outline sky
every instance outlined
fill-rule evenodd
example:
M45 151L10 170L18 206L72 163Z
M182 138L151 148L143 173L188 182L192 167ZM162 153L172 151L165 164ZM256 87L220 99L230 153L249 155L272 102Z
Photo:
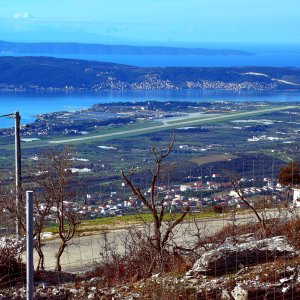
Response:
M298 43L300 39L300 20L299 16L300 6L300 0L0 0L0 40L32 42L79 42L117 44L127 44L188 45L220 43Z

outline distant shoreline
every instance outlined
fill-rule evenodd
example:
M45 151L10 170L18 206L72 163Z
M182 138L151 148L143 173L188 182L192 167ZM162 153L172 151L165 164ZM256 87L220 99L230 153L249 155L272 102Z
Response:
M67 111L72 111L86 109L98 103L113 103L118 102L125 103L156 101L164 102L173 101L200 102L249 102L292 103L299 102L300 98L300 91L240 91L216 90L182 90L176 91L158 90L156 91L102 91L98 93L43 93L37 92L31 93L27 92L21 93L9 92L11 93L0 92L0 115L16 111L20 111L21 115L21 124L27 124L35 121L35 115ZM0 128L8 128L13 126L13 120L4 118L0 118ZM71 110L66 107L72 108Z
M51 54L81 54L90 55L88 54L97 55L175 55L173 56L182 55L237 55L246 56L253 55L253 53L241 50L231 49L216 49L193 47L194 48L181 47L149 46L114 45L83 43L59 43L51 42L47 43L45 42L39 43L17 42L0 41L0 54L3 53L14 54L33 53L38 55Z

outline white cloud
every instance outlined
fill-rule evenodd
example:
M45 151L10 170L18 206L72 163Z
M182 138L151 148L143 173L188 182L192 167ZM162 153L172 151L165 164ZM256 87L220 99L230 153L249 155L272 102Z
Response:
M33 18L33 16L27 12L18 12L14 14L14 18L17 19L28 19Z

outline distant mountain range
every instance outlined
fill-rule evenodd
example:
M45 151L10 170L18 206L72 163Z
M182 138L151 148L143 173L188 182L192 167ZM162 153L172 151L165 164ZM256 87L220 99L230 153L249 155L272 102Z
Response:
M106 55L245 55L252 55L252 54L244 51L228 49L216 49L194 48L160 47L162 46L138 46L116 45L91 44L73 43L28 43L12 42L0 41L0 53L23 54L21 53L42 54L67 54Z
M60 92L79 91L124 90L128 89L135 90L152 90L167 89L171 90L186 89L216 89L239 90L300 90L300 69L296 68L252 67L225 67L211 68L189 67L139 67L108 63L81 60L53 58L47 57L0 57L0 90L17 92L30 91Z

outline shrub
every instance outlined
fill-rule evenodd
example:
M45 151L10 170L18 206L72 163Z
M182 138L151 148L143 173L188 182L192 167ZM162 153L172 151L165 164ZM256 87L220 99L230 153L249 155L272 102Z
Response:
M223 211L223 207L220 205L214 205L212 208L213 212L216 213L222 213Z
M104 246L101 254L102 258L101 263L97 264L93 271L87 273L86 277L100 277L101 279L100 286L112 286L117 283L124 282L132 282L147 278L152 275L162 272L158 255L145 234L142 230L130 228L124 238L123 244L124 250L123 254L117 251L117 243L114 241L110 241L107 233L104 233ZM164 256L164 268L163 272L185 273L191 266L186 262L182 256L174 252L165 250Z
M0 288L3 287L12 286L19 282L24 282L26 275L26 266L22 263L20 255L23 250L24 252L25 244L23 239L18 240L14 238L1 238L0 241Z

